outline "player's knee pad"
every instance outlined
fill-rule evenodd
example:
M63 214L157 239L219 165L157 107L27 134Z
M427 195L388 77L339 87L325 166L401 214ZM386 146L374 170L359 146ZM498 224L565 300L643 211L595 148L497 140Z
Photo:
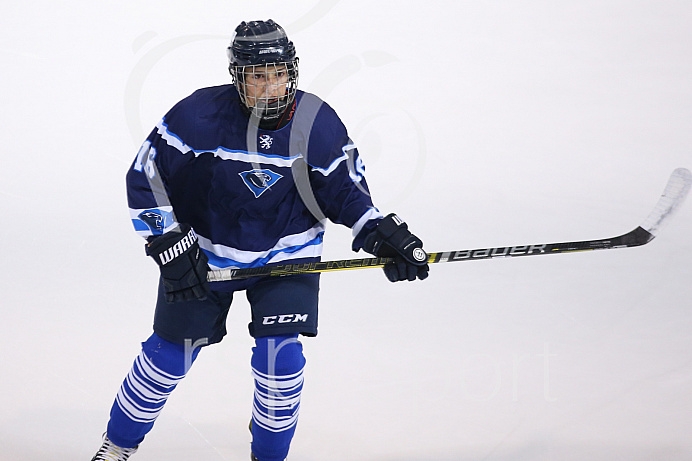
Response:
M200 347L196 347L192 344L183 345L177 344L164 340L154 332L146 341L142 343L142 353L150 364L158 370L173 376L184 376L187 372L196 358L200 350Z

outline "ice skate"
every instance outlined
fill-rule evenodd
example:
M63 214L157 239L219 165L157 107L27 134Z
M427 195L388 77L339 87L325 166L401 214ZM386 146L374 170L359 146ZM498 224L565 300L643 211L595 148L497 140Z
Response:
M138 447L130 448L122 448L112 443L104 433L102 446L94 456L91 461L127 461L131 455L135 453Z

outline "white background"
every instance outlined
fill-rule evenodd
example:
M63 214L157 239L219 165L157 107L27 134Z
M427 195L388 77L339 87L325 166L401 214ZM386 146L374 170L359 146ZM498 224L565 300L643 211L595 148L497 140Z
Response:
M338 1L35 1L4 3L0 17L1 77L0 268L0 460L88 460L98 448L113 398L142 342L150 333L158 271L130 226L123 178L145 134L174 103L197 88L229 82L224 52L233 29L242 20L273 18L286 28L301 58L301 87L326 99L341 116L364 157L374 201L384 212L397 211L432 251L611 237L631 230L649 214L674 167L692 167L692 4L683 0L648 0ZM308 361L301 416L290 460L691 460L692 390L692 206L689 202L660 236L645 248L433 266L426 282L389 284L378 269L329 274L322 277L320 336L303 341ZM204 351L133 460L247 460L252 386L249 368L248 304L241 293L232 308L225 341ZM348 230L330 226L324 256L339 259L350 257Z

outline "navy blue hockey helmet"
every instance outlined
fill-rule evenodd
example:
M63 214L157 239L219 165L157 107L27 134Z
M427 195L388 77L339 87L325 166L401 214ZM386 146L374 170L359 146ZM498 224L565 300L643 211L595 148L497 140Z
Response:
M269 119L278 118L293 101L297 90L298 70L298 60L293 42L289 40L283 28L272 20L263 21L242 22L236 29L231 43L227 49L227 54L229 62L229 70L244 105L262 119ZM255 82L248 81L248 75L264 72L271 78L278 78L278 81L271 82L274 93L277 85L282 89L277 94L271 95L271 91L267 91L267 97L252 97L259 87Z
M296 52L293 42L289 40L283 28L270 19L265 21L242 22L236 29L231 43L228 49L228 55L230 66L242 66L281 62L293 62L296 58Z

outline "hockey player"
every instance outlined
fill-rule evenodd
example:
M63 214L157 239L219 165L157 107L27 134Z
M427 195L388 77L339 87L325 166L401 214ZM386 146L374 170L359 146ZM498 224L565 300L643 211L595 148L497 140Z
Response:
M155 127L140 149L127 175L128 201L135 230L147 240L145 251L160 267L160 281L152 334L146 341L115 398L102 446L92 460L127 460L149 432L169 396L188 371L203 346L219 342L226 333L225 320L235 292L245 290L251 309L249 332L255 341L251 361L255 387L251 424L251 460L276 461L285 460L297 424L305 361L298 335L316 336L319 274L207 283L208 269L255 267L274 263L318 261L321 254L325 218L353 229L353 250L363 249L373 255L394 257L396 262L383 268L390 281L425 279L428 274L427 257L420 241L394 213L384 217L371 203L359 154L334 110L314 95L297 90L298 60L293 44L280 26L271 20L240 23L227 51L232 84L200 89L174 106Z

